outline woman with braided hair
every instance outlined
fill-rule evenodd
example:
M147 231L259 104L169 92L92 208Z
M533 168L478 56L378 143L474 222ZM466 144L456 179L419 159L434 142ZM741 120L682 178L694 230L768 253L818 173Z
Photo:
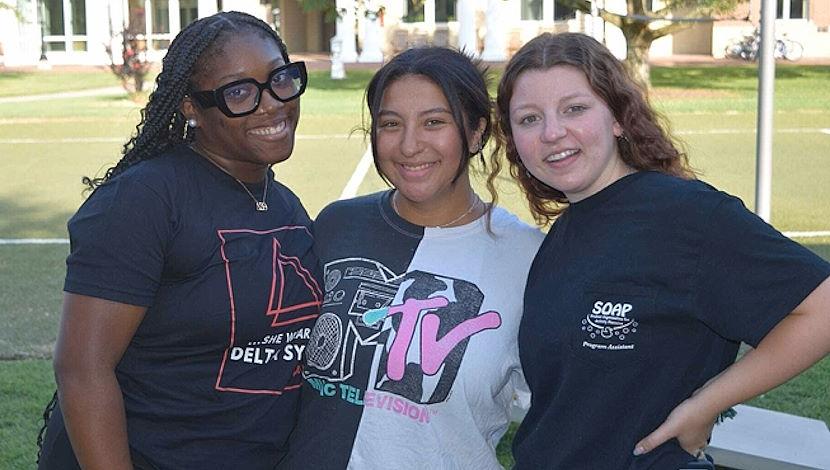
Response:
M284 43L266 23L244 13L224 12L191 23L172 42L135 136L124 146L122 159L101 178L84 180L94 191L69 223L71 250L68 258L62 318L54 361L59 401L50 417L39 464L41 469L88 468L102 469L271 468L282 458L285 440L294 425L300 376L299 357L321 302L308 215L294 194L276 181L270 167L290 157L299 115L299 100L308 80L303 62L290 63Z

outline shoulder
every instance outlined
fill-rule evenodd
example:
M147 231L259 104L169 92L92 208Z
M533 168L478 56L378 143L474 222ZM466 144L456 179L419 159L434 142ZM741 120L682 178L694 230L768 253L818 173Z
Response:
M193 155L189 155L189 150L183 147L175 147L164 152L153 158L142 161L130 167L106 183L102 187L112 183L119 186L136 187L145 187L160 193L167 192L179 187L185 188L190 185L181 183L188 182L194 178L193 173L199 173L198 164L193 159Z
M156 157L136 163L96 188L82 205L73 219L78 219L90 214L121 214L127 222L137 216L154 215L158 216L165 212L175 211L175 201L181 199L177 196L181 190L195 189L198 185L189 184L196 165L187 153L187 149L178 147L163 153Z
M647 198L655 210L663 209L687 217L699 216L705 218L719 207L725 205L746 211L742 201L738 198L716 188L703 180L681 178L657 172L647 172L638 182L636 191L640 191L642 197Z
M302 214L301 218L310 220L304 206L298 196L288 187L279 181L273 180L272 183L282 203L284 204L286 213L295 214Z
M321 210L315 221L316 224L336 223L348 219L356 217L362 218L373 213L372 210L378 207L381 203L382 199L387 192L382 191L376 193L343 200L339 200L331 203Z
M494 206L491 212L490 218L491 229L496 237L497 242L501 237L535 251L541 244L545 236L544 234L538 227L532 226L521 220L514 214L499 206Z

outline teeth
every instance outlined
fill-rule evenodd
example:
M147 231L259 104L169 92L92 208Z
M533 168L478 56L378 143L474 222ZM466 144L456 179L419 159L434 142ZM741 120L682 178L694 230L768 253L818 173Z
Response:
M414 165L401 164L406 170L411 171L417 171L425 169L433 165L433 163L422 163L424 164Z
M545 158L545 162L556 162L564 159L577 153L579 151L575 149L571 149L565 151L553 154Z
M266 136L264 135L273 135L283 131L286 127L286 121L282 121L275 126L265 127L250 130L250 134Z

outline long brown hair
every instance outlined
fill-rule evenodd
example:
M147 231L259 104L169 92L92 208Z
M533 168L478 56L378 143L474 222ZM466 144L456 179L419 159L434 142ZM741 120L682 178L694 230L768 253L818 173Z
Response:
M612 55L608 49L591 37L578 33L555 34L545 33L526 43L509 61L499 84L496 109L495 137L497 144L488 181L492 182L501 170L496 156L503 150L507 158L511 175L518 180L526 196L535 220L542 225L546 225L567 208L568 200L564 193L548 186L531 175L524 169L513 140L509 112L509 106L516 82L522 73L531 70L545 70L558 65L573 66L584 73L593 91L604 101L623 130L623 136L617 139L619 154L626 164L637 170L653 170L684 178L695 178L686 155L673 140L665 129L664 119L652 109L644 91L631 76L622 63Z

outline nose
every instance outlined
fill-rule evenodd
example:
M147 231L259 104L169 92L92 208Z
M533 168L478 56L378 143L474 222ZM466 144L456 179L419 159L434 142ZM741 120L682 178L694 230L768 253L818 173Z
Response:
M418 154L422 149L421 137L416 126L406 126L403 131L401 138L400 147L402 154L406 157L412 157Z
M559 117L547 115L545 118L542 140L546 142L553 142L565 136L567 132L563 123Z
M261 90L261 95L259 105L257 111L258 114L272 113L277 109L285 105L285 104L275 98L270 90L264 89L266 90Z

